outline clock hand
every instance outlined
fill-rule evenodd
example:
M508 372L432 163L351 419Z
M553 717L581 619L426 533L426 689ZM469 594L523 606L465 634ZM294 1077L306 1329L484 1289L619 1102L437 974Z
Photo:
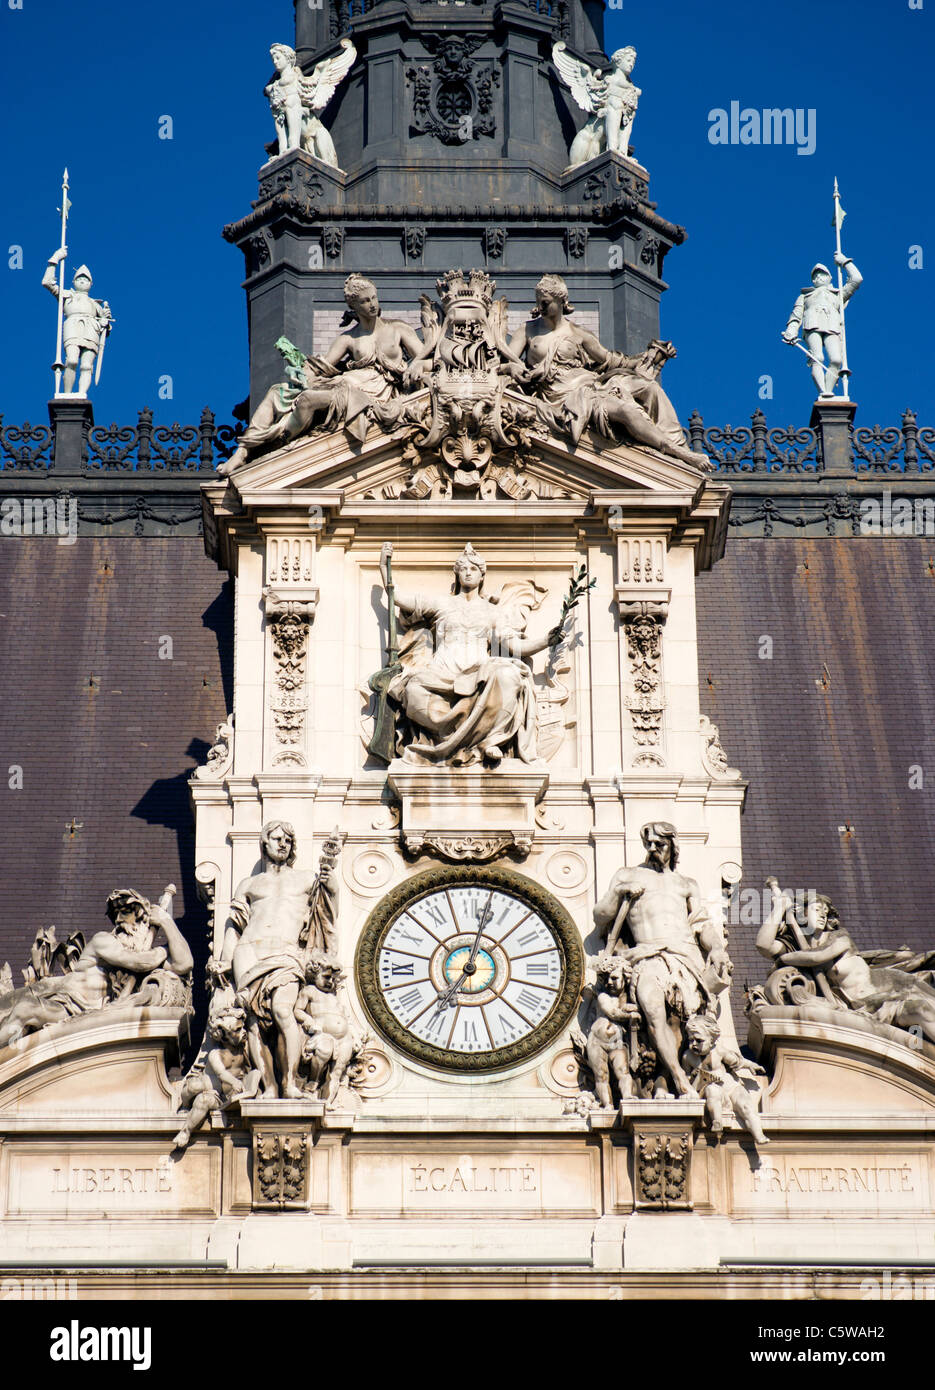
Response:
M491 889L487 902L480 916L476 936L469 957L464 969L466 974L473 974L475 969L475 960L479 949L481 938L492 914L492 900L493 890Z
M446 991L439 993L437 1003L437 1012L449 1007L454 996L461 988L465 980L475 973L476 968L475 963L476 957L484 931L492 915L492 897L492 889L480 917L478 927L468 960L465 964L459 977Z

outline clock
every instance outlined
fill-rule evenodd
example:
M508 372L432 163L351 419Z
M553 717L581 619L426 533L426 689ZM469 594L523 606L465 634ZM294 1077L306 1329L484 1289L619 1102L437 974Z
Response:
M374 1025L395 1047L424 1064L451 1071L474 1073L509 1068L541 1051L560 1034L573 1017L582 987L584 958L580 935L567 911L538 884L506 867L438 867L413 877L390 892L375 909L362 930L355 965L360 995Z

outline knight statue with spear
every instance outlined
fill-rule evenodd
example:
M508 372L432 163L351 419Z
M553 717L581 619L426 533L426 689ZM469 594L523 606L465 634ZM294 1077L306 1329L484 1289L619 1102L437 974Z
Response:
M56 396L63 394L87 396L96 364L95 385L99 382L105 341L114 322L108 303L92 298L89 293L92 283L91 273L86 265L82 265L74 272L72 289L65 289L65 271L67 218L71 206L68 196L68 172L66 168L63 181L61 216L61 244L49 260L41 283L58 299L58 322L56 360L54 364Z
M803 289L797 299L782 337L787 344L797 346L810 359L812 376L821 398L832 398L839 376L842 383L842 399L849 399L849 371L847 357L845 326L845 306L862 282L862 277L853 260L843 254L841 247L841 227L846 214L841 204L837 180L834 180L834 225L836 236L835 264L837 268L837 286L833 284L831 272L823 263L816 263L811 272L811 286ZM800 330L805 343L799 340Z

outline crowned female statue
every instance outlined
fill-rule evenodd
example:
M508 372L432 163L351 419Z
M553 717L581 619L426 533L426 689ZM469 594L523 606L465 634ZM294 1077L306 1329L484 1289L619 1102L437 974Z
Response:
M469 543L455 562L451 596L408 593L392 586L387 574L393 546L384 544L381 556L381 572L389 597L410 625L398 654L402 670L388 686L388 695L399 707L409 728L403 736L405 762L465 766L483 762L495 766L508 756L529 764L536 761L536 705L532 671L525 659L561 640L558 628L537 639L524 636L529 613L540 606L548 591L531 581L506 584L495 598L483 595L486 564Z

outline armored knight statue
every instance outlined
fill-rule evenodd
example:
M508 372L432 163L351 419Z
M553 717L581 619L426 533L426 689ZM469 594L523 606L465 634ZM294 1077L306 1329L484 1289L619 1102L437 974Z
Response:
M67 246L61 245L50 258L41 283L60 301L63 318L61 343L64 356L64 393L88 396L96 361L99 367L105 341L113 326L113 318L108 302L91 298L92 275L86 264L74 271L72 290L65 289L57 282L58 267L67 255Z
M722 935L703 904L697 882L677 872L678 844L675 827L666 822L653 822L642 827L641 837L648 856L642 865L619 870L594 910L595 925L608 936L602 962L619 955L631 1002L636 1004L658 1062L681 1097L697 1095L681 1057L685 1026L691 1017L716 1010L718 995L729 987L731 966Z
M305 1094L298 1080L304 1039L294 1011L304 981L309 953L320 949L333 956L336 942L335 925L338 908L338 882L334 867L341 843L335 836L326 841L317 872L296 869L296 833L290 824L273 820L261 829L260 844L263 866L260 872L242 881L235 890L221 956L208 964L220 978L231 977L239 1005L245 1010L248 1053L253 1067L260 1073L260 1093L267 1097L301 1098Z
M26 970L27 984L0 997L0 1049L55 1023L112 1006L190 1008L190 978L193 965L191 950L170 914L174 885L169 886L156 906L133 890L115 889L107 899L106 910L113 930L96 932L86 944L80 932L70 939L71 950L34 951L31 969ZM158 931L165 933L166 946L153 946ZM64 967L61 974L53 973L56 963Z
M403 714L402 758L410 763L462 767L484 763L495 767L508 757L530 764L537 760L535 687L527 658L558 643L561 635L557 628L535 638L524 635L529 614L540 606L547 592L532 581L507 584L495 598L484 595L486 563L469 543L455 563L451 596L416 593L394 588L393 600L410 627L398 653L402 671L388 685L388 695ZM381 571L385 586L392 547L385 543L381 556Z
M558 275L546 274L536 286L536 305L530 321L515 333L510 343L514 353L525 361L526 369L519 381L551 404L576 443L589 424L607 438L624 436L699 467L707 467L705 455L691 451L674 409L657 380L662 365L676 354L670 343L652 342L643 354L632 357L605 348L593 334L571 321L573 311L565 281Z
M798 296L783 334L783 340L790 345L797 345L800 332L804 341L804 349L811 362L811 374L821 398L831 397L844 367L844 307L862 283L863 278L853 260L839 251L834 256L836 265L843 269L847 278L841 291L835 287L828 267L819 262L811 271L811 286L803 289Z
M364 277L353 273L345 279L346 321L355 325L335 339L323 357L306 357L283 338L277 344L287 361L288 380L270 388L239 441L237 450L217 471L225 477L251 457L294 440L320 424L327 429L341 425L353 437L362 442L376 411L384 423L393 424L390 404L408 379L407 365L422 357L424 345L414 330L404 321L383 319L375 285Z
M574 168L597 156L604 150L627 156L632 128L641 92L630 80L637 56L635 48L629 46L616 51L611 55L609 71L605 74L572 57L563 41L553 46L553 60L564 85L569 88L577 105L589 114L590 118L573 139L569 152L569 168Z
M307 79L298 66L294 49L285 44L275 44L269 49L277 74L276 79L265 88L276 130L278 149L275 157L300 148L332 167L338 168L337 154L331 135L319 118L319 113L327 106L339 84L356 60L356 49L349 39L340 39L340 52L317 64Z
M805 894L805 923L799 921L793 896L781 890L776 879L767 880L773 892L773 907L757 935L756 948L774 967L765 984L752 991L751 1007L755 1010L765 1004L807 1006L810 1001L827 1004L843 1012L849 1011L873 1022L917 1031L935 1044L935 982L933 978L934 953L913 953L909 948L893 951L860 951L844 927L829 897L812 892Z

